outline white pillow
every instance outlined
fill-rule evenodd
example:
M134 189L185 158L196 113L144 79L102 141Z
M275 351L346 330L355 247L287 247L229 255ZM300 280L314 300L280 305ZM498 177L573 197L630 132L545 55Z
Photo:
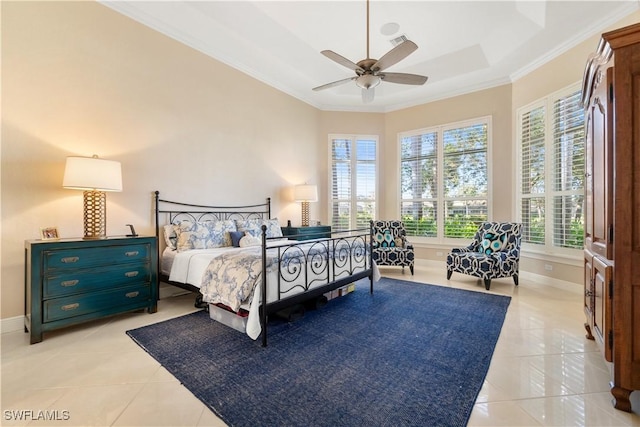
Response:
M166 244L166 246L172 250L177 250L177 240L178 238L176 232L177 225L173 224L168 224L163 227L163 233Z
M261 238L255 237L248 232L246 232L245 236L240 239L239 246L242 247L261 246L262 242Z

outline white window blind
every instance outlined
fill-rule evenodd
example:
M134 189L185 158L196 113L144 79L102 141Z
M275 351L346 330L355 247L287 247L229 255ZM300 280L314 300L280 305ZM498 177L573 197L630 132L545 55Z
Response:
M330 135L331 165L331 188L330 207L332 228L337 231L369 227L369 221L375 217L376 207L377 167L377 137L367 136L342 136Z
M580 90L575 86L543 99L519 111L519 173L520 186L519 202L520 218L523 224L523 242L546 249L549 253L558 252L557 248L580 249L583 243L583 201L585 151L584 118L583 110L580 104Z
M523 114L521 120L521 215L523 226L523 242L535 244L544 244L545 238L545 133L545 106L539 106Z
M488 218L488 174L487 155L489 135L489 118L463 123L437 127L400 135L401 178L401 213L408 235L436 238L472 238L480 223Z
M583 244L583 220L582 216L584 197L585 149L584 112L580 101L581 93L578 91L554 100L553 117L553 189L553 245L557 247L574 248L581 248Z
M401 138L401 189L402 193L401 214L408 235L432 237L437 237L438 191L437 187L438 181L438 132L426 132L407 136Z

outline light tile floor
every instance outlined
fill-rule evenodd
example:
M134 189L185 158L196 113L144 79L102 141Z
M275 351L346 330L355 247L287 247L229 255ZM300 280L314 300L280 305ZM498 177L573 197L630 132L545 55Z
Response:
M21 332L4 333L1 338L1 425L118 426L224 426L222 422L171 375L125 334L126 330L178 316L194 311L192 294L160 299L158 312L154 314L136 313L118 316L48 333L40 344L29 345L28 335ZM490 292L509 295L512 299L485 383L472 412L469 426L640 426L640 416L612 409L608 389L609 373L595 343L584 338L581 286L560 283L523 273L517 288L510 279L494 280ZM447 282L443 264L434 262L416 267L415 277L394 268L380 268L384 276L484 292L484 286L474 278L456 274ZM39 410L60 420L39 421L31 419L40 415ZM640 400L634 391L632 398L636 412ZM29 420L16 420L17 415L28 416Z

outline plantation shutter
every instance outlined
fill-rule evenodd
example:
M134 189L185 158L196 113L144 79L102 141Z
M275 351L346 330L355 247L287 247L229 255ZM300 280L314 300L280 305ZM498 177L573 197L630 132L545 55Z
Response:
M437 237L438 190L437 192L438 176L438 135L435 131L427 133L412 135L401 138L401 186L402 190L401 211L402 218L408 235L431 237Z
M584 112L580 102L581 93L577 91L571 94L555 100L553 107L553 161L554 165L552 182L553 188L553 246L571 248L581 248L583 243L582 208L584 196L583 192L585 167Z
M482 118L476 120L458 123L446 127L440 126L415 132L408 132L400 135L401 215L408 235L443 239L456 238L470 239L474 236L481 222L486 221L488 217L488 162L489 118Z
M356 149L357 155L355 167L356 167L356 188L357 210L355 228L368 228L375 214L376 188L376 141L372 139L359 139L356 140Z
M331 188L332 214L331 224L334 231L349 230L351 219L351 170L352 146L351 140L338 138L331 141L332 165L332 184Z
M538 244L545 244L545 110L544 105L522 114L521 122L521 206L521 220L523 224L523 242Z
M331 155L331 223L333 231L342 231L357 228L369 227L369 221L374 218L376 206L377 154L377 138L373 137L343 136L330 137Z
M520 217L523 224L523 242L541 246L550 253L561 253L568 254L567 249L582 249L584 237L583 210L584 198L585 148L584 111L581 105L581 92L577 85L553 94L518 112L519 124L519 146L520 152L519 165Z
M487 220L487 123L480 123L475 125L443 130L443 163L444 213L445 225L444 238L472 238L482 222Z

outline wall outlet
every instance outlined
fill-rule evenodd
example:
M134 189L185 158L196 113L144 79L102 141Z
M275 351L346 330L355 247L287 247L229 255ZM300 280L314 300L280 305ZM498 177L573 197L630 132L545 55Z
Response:
M550 264L546 264L544 265L545 269L545 270L550 271L551 271L553 270L553 266Z
M436 256L442 256L445 254L441 251L437 251L436 254Z

